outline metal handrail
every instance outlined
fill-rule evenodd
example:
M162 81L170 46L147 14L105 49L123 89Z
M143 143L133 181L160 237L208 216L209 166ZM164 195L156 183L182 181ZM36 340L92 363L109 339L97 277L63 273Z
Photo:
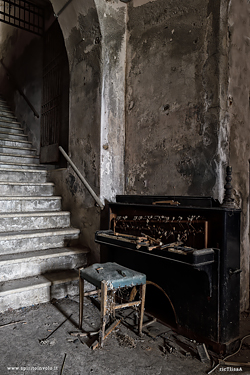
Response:
M59 146L59 149L60 151L68 162L69 162L71 166L74 170L87 189L101 209L104 209L105 206L103 204L100 199L88 183L79 170L75 165L61 146Z
M3 62L2 58L0 61L2 65L5 69L8 75L21 96L22 96L33 112L36 117L39 118L39 114L38 113L30 102L29 100L21 89L16 82L16 81L8 69Z

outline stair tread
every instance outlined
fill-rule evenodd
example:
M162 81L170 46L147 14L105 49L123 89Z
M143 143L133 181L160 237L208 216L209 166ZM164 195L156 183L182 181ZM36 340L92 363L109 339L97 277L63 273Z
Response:
M51 285L51 282L43 276L39 275L39 276L28 277L26 278L14 280L7 281L0 284L0 297L2 297L5 295L13 294L17 291L21 292L21 291L40 288Z
M23 132L23 128L19 127L12 126L8 126L6 125L5 127L5 124L0 124L0 130L2 128L7 129L9 129L22 130ZM17 124L15 122L12 124Z
M76 270L66 270L58 272L52 272L42 275L29 277L21 279L13 280L4 282L0 287L0 297L13 293L32 289L36 289L44 287L64 283L68 281L78 280L78 274Z
M42 174L46 173L47 175L47 170L43 170L39 169L35 170L36 169L23 169L19 170L21 169L9 168L1 168L0 166L0 172L7 172L5 171L12 172L19 172L24 173L22 172L27 173L25 172L32 173L44 173ZM27 165L26 163L25 165Z
M32 145L32 142L25 140L16 140L8 138L2 138L1 136L1 132L0 134L0 141L16 142L27 144ZM4 146L7 147L18 147L16 146ZM33 149L31 150L35 150L37 149ZM11 134L10 132L9 134ZM3 145L2 147L4 147ZM29 149L30 151L30 148Z
M0 167L3 164L4 165L8 164L6 165L21 166L25 166L26 168L30 166L31 167L38 167L38 165L43 169L47 171L47 166L41 164L29 163L24 163L10 162L6 162L0 161ZM7 168L6 169L7 171Z
M0 131L0 136L1 134L15 136L19 136L23 137L28 138L28 135L24 134L18 134L10 133L6 131L7 132L1 131L1 128ZM9 127L6 127L6 129L9 129ZM20 130L20 128L17 129Z
M42 237L49 237L59 235L75 234L79 234L80 230L76 228L70 227L66 228L62 228L48 229L38 229L25 231L19 232L21 231L15 232L4 232L0 233L0 241L3 240L8 240L25 238Z
M18 150L24 150L31 151L35 151L37 150L33 148L23 147L15 146L1 145L0 148L4 148ZM15 142L14 140L13 142Z
M35 200L39 199L48 200L60 200L63 198L60 196L53 196L55 195L49 196L16 196L10 195L12 196L0 196L0 201L5 200Z
M5 156L16 157L20 157L24 158L22 157L29 158L34 158L39 160L39 156L34 155L30 155L26 154L28 155L16 154L12 154L4 153L0 152L0 156Z
M42 216L55 216L53 215L60 216L65 216L70 214L70 212L68 211L56 211L50 212L46 211L44 212L38 211L40 212L10 212L0 213L0 218L7 217L23 217Z
M0 181L0 185L10 185L27 186L54 186L54 183L50 182L15 182L9 181L11 182L7 181ZM0 196L1 198L1 194Z
M55 257L64 256L74 255L79 254L86 254L89 252L86 248L74 247L64 247L60 248L56 248L43 250L39 250L19 253L15 253L4 255L0 255L0 266L4 264L17 263L22 263L23 261L27 261L31 259L47 259Z

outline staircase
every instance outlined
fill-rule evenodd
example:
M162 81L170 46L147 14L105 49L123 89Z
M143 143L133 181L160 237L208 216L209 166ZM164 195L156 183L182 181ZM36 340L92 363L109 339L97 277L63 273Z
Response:
M54 183L46 182L47 176L46 166L39 164L39 158L24 134L23 130L4 100L0 97L0 312L50 301L53 298L62 298L69 294L78 294L78 281L76 268L87 264L87 248L69 247L71 241L79 237L79 230L74 228L70 227L70 213L61 210L61 197L53 195Z

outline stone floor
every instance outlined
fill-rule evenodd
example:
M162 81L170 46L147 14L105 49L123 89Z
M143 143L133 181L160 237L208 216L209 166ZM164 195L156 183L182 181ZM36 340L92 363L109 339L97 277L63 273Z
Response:
M72 336L70 332L77 332L78 312L78 298L74 297L67 298L40 305L8 312L0 315L0 375L46 374L65 375L161 375L198 375L207 374L212 367L214 363L202 363L199 357L193 352L182 351L180 346L173 344L175 350L171 353L163 349L164 339L170 337L173 332L163 325L156 323L146 328L142 338L138 337L134 331L127 326L134 322L133 314L126 318L129 313L128 309L123 311L124 323L119 325L105 341L103 348L94 350L89 348L97 336L79 338ZM99 322L99 310L86 298L84 308L84 331L97 331ZM233 373L240 371L250 375L250 368L221 366L212 373L216 375L222 372ZM247 362L250 346L244 341L243 356ZM64 321L69 315L70 319Z

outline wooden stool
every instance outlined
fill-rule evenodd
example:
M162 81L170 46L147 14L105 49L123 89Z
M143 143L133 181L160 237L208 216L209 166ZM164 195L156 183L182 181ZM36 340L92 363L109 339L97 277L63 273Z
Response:
M79 328L82 329L83 309L84 296L90 296L99 293L101 297L101 326L99 336L99 345L103 347L103 342L107 335L105 331L105 327L110 316L114 319L116 310L129 307L136 306L139 308L139 313L138 332L141 336L145 303L146 283L146 275L124 267L116 263L109 262L104 264L96 263L89 267L79 269L79 281L80 301L79 324ZM131 301L131 299L134 299L133 292L131 292L131 297L127 303L116 303L115 296L116 291L125 288L131 288L139 286L140 295L139 300ZM96 290L84 293L84 279L96 287ZM136 292L134 288L135 294L136 296Z

